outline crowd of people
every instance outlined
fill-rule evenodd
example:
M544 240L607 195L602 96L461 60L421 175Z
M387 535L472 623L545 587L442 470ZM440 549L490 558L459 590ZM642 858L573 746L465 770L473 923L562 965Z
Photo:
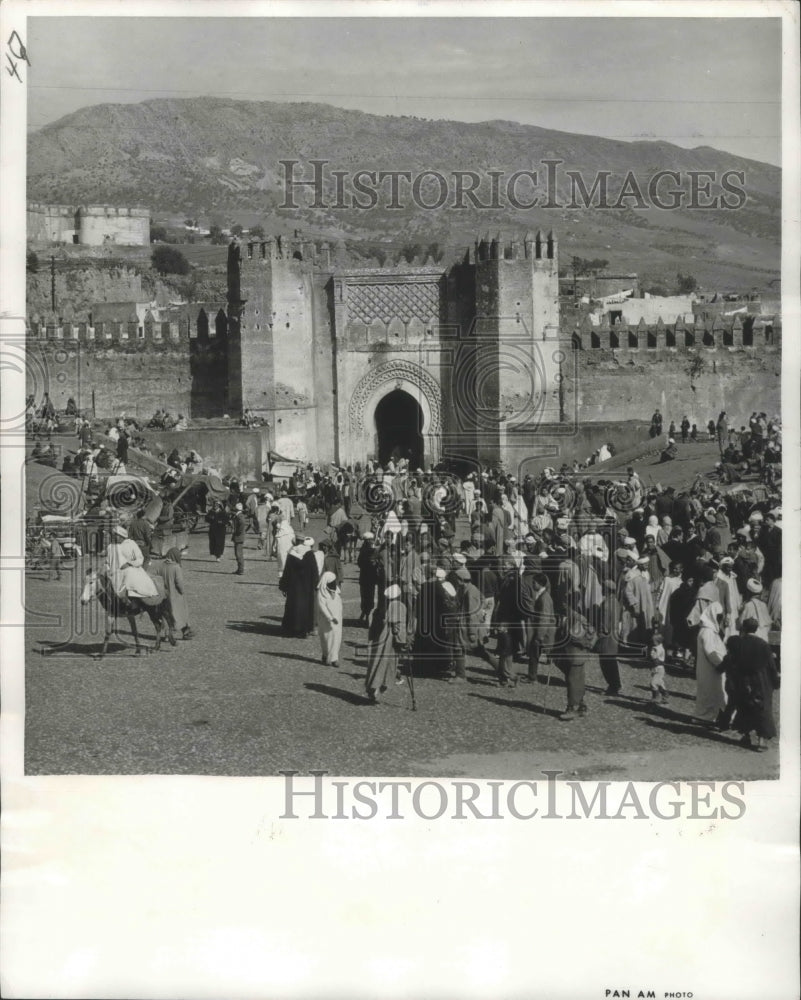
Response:
M404 671L428 672L456 684L465 682L468 657L478 657L494 671L498 685L535 684L544 665L552 665L565 675L568 701L561 719L574 720L586 714L586 666L597 661L609 697L622 694L620 661L648 666L653 701L667 703L670 671L697 671L696 720L708 726L741 729L744 744L761 750L776 731L765 691L777 684L781 622L781 488L765 490L762 501L725 492L725 480L715 473L683 491L657 485L647 489L632 466L622 480L592 479L564 467L521 480L495 469L460 477L394 463L392 467L319 471L299 468L296 480L279 491L255 489L235 502L232 533L238 573L245 572L241 546L248 529L258 533L260 548L277 563L277 582L286 599L282 627L287 636L320 635L322 661L337 666L342 634L343 563L357 562L361 625L368 628L367 696L373 704ZM305 534L308 517L304 494L311 487L325 499L326 530L321 539ZM228 516L221 506L208 516L210 555L221 558Z
M579 719L587 713L586 672L596 664L610 698L623 695L620 661L648 668L653 702L668 703L671 672L695 670L697 682L694 718L704 725L741 731L743 744L761 750L776 733L769 694L778 686L781 619L781 423L757 412L737 431L722 412L713 429L722 457L715 470L686 489L645 485L633 467L615 479L587 475L576 463L518 479L502 469L485 469L459 476L442 469L413 469L406 458L345 468L302 466L285 483L246 487L227 478L228 498L211 501L205 514L210 558L220 561L230 540L239 576L246 572L245 541L249 531L266 557L276 563L276 581L285 599L282 630L290 637L319 636L322 662L338 667L342 640L344 564L356 563L361 625L367 629L366 698L376 705L390 685L412 672L436 675L455 685L466 682L468 660L478 658L491 669L499 686L536 685L542 671L553 667L564 675L567 695L562 720ZM177 537L166 482L161 511L153 524L144 509L119 526L129 547L136 546L144 567L158 554L158 566L178 565L186 542ZM131 429L122 418L106 430L117 452L93 444L90 424L81 422L78 474L91 478L104 463L124 470ZM177 598L182 633L189 627L184 581L173 568L169 590ZM177 449L165 459L175 473L206 467L195 451L182 457ZM762 499L727 489L738 477L761 481ZM316 539L307 532L311 508L325 512L325 533ZM767 482L760 471L769 463L779 473ZM682 440L694 436L682 420Z
M738 430L736 423L730 419L725 411L721 411L717 419L710 418L706 430L708 441L717 441L720 453L720 460L716 465L717 474L723 482L729 485L755 476L768 485L775 485L780 478L782 449L781 444L781 423L779 415L769 418L765 412L752 412L747 425L741 424ZM680 423L678 432L675 421L671 420L660 455L660 463L674 460L678 456L677 438L680 434L682 444L695 443L701 440L701 433L695 423L691 423L686 413ZM649 431L650 438L662 437L663 418L658 408L652 416Z
M147 424L147 429L163 430L167 431L176 430L186 430L188 426L187 418L183 414L173 415L163 408L158 408Z

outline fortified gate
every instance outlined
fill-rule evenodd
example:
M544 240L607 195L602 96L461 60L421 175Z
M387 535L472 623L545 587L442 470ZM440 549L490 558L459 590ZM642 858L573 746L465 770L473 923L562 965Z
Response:
M249 408L272 424L274 450L289 457L351 465L369 458L408 457L413 467L429 467L441 459L494 462L505 460L509 432L535 431L539 421L559 421L558 373L560 369L557 246L555 237L538 234L522 240L482 239L453 267L402 265L394 268L344 269L332 267L328 250L316 251L312 244L269 240L229 247L228 408Z

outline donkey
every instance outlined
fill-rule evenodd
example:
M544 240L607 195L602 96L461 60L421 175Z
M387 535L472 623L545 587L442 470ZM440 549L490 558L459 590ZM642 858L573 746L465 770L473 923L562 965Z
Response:
M140 598L121 596L114 591L110 579L106 574L95 569L90 569L86 571L85 584L81 597L81 604L88 605L95 597L105 611L106 617L104 640L99 656L104 657L117 618L126 616L135 642L135 655L141 656L145 651L140 643L136 620L139 615L146 613L152 622L156 633L153 652L158 652L161 644L163 626L167 626L167 636L171 645L175 647L176 643L169 601L165 598L154 604L147 604Z

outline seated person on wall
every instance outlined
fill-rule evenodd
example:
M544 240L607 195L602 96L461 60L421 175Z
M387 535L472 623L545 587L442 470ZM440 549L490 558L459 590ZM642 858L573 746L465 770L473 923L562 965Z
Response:
M721 483L729 484L741 481L741 476L737 467L729 462L718 462L715 467L720 479Z
M42 449L37 459L40 464L46 465L55 469L56 467L56 455L52 443L48 443L46 447Z
M667 447L661 452L660 459L660 463L662 463L673 460L677 457L678 450L674 439L669 439Z
M102 444L95 455L95 463L99 469L110 469L113 463L113 457L110 451Z

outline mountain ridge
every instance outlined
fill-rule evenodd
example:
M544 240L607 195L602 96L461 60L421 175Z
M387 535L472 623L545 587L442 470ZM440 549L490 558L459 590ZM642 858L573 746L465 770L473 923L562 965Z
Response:
M706 281L760 284L778 276L780 266L781 168L705 146L687 149L659 139L639 138L632 141L567 132L500 119L469 123L412 116L380 116L317 102L276 102L217 97L153 98L138 104L103 104L82 108L28 135L28 198L39 202L149 204L155 218L195 217L218 222L261 222L266 230L280 232L295 229L336 240L371 243L435 240L448 247L470 244L478 233L495 230L553 228L559 232L562 253L609 258L615 265L659 276L691 267ZM332 171L437 171L450 178L455 171L473 171L485 181L494 169L508 178L517 171L544 170L543 160L561 160L557 208L520 209L508 203L485 208L449 206L428 210L409 202L400 211L380 202L368 211L351 207L313 207L306 196L296 198L298 209L285 209L281 159L297 161L297 177L311 177L310 160L327 160L328 180ZM659 171L677 170L685 179L690 171L743 171L746 200L741 209L680 209L571 207L567 171L578 171L590 189L597 171L607 171L614 191L629 172L642 183ZM521 201L543 190L543 177L535 184L519 185Z

